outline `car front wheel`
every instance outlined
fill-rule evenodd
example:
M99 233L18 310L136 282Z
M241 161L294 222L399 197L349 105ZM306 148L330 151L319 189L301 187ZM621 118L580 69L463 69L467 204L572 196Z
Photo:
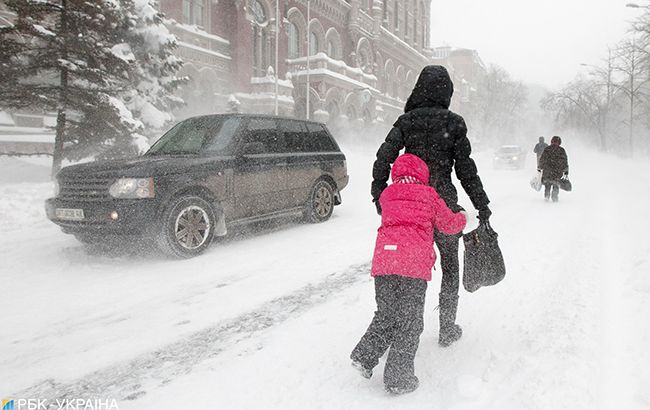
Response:
M201 197L191 195L175 198L162 216L162 230L157 240L162 251L172 256L182 258L188 258L201 254L210 244L214 236L216 221L213 206Z
M313 187L308 200L306 212L306 220L312 223L319 223L328 220L332 214L334 206L334 191L331 185L326 180L320 180Z

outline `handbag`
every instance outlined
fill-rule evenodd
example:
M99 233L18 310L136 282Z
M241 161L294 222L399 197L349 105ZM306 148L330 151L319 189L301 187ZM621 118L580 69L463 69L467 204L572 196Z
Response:
M531 188L538 192L541 190L542 184L542 172L538 171L536 175L530 180L530 184Z
M559 180L559 188L563 190L568 192L572 191L572 185L567 176L563 177Z
M481 222L475 230L463 235L464 251L463 286L469 292L473 292L484 286L491 286L500 282L505 276L505 265L502 253L498 244L498 235L487 222Z

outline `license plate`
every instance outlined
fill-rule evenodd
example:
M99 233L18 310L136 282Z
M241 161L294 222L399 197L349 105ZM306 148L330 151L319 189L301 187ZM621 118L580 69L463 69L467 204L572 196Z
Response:
M78 209L56 208L55 213L57 219L66 220L78 221L84 219L84 213L83 209Z

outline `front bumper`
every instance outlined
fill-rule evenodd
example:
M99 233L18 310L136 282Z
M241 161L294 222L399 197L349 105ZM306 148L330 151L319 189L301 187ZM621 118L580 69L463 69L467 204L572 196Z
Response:
M130 235L147 233L156 224L158 212L158 203L153 199L123 200L114 200L95 202L64 200L57 198L51 198L45 201L45 209L48 219L60 226L65 233L103 234ZM73 209L83 209L84 216L83 220L68 220L56 218L56 208ZM114 212L118 213L116 219L110 217Z

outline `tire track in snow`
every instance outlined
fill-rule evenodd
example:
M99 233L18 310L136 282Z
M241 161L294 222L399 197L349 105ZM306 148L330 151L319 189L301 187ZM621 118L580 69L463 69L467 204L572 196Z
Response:
M253 337L257 333L278 325L328 300L329 296L369 277L370 263L351 266L344 271L331 274L319 283L307 285L293 292L265 303L257 309L197 332L185 339L175 342L155 351L138 356L132 360L102 369L69 382L65 382L49 379L16 393L11 397L47 399L53 409L56 400L84 398L114 398L119 401L136 399L146 394L144 385L154 386L168 383L178 376L190 373L195 366L218 355L237 342Z

